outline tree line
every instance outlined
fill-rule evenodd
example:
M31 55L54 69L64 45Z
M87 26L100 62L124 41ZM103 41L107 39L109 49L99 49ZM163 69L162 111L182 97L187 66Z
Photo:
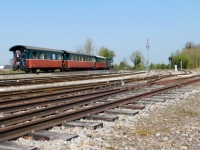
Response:
M179 68L181 67L181 63L182 61L182 69L192 69L199 68L200 66L200 46L199 44L195 44L191 41L186 43L184 48L180 51L181 50L178 50L174 53L171 54L171 66L173 66L172 68L174 68L174 65L177 65L178 69Z
M87 54L94 54L94 49L93 42L91 38L87 38L84 45L83 46L79 46L77 49L77 52ZM113 50L109 50L109 49L103 46L101 47L100 48L97 53L97 55L102 56L108 58L108 59L116 57L115 56L115 54Z
M148 68L151 69L174 69L174 67L176 64L179 69L181 66L181 61L182 63L182 69L192 69L200 67L200 44L196 45L192 42L190 41L186 43L184 48L180 51L181 50L177 50L174 54L173 52L169 57L171 61L170 64L165 64L163 63L159 64L152 63L148 64ZM147 63L142 53L138 50L132 52L129 58L132 63L132 65L129 65L127 59L125 58L118 64L115 63L114 68L117 70L143 70L147 67ZM88 54L94 54L94 49L93 42L91 38L88 38L83 46L79 46L77 49L77 52ZM103 46L98 49L96 53L96 54L107 58L113 58L116 56L114 51L109 49L106 47Z
M128 64L128 62L126 58L122 58L124 59L118 64L115 63L114 69L115 68L117 70L144 70L146 67L145 60L143 55L140 51L136 50L138 51L133 51L129 58L133 64L132 66ZM94 54L94 49L93 42L91 38L87 38L84 45L77 48L77 52L83 53L86 54ZM109 49L106 47L103 46L99 48L99 49L96 53L97 55L102 56L108 58L108 59L113 58L116 56L114 51ZM151 63L149 66L150 69L164 69L168 68L168 66L164 64L155 64Z

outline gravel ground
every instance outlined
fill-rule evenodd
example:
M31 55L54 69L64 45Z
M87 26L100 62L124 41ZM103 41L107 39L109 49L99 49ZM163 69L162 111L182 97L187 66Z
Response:
M71 128L63 126L57 126L52 128L51 131L65 133L70 133L79 135L79 137L69 141L58 140L52 141L37 141L29 139L18 138L15 142L19 144L24 144L33 146L37 146L41 150L109 150L163 150L167 149L172 150L181 150L183 149L196 150L200 149L200 84L195 86L195 89L191 92L186 93L180 97L173 100L169 100L164 103L157 103L153 105L148 105L145 109L140 111L138 115L135 116L119 115L119 119L114 122L108 122L102 121L105 127L94 130L79 127ZM88 121L83 119L80 121Z

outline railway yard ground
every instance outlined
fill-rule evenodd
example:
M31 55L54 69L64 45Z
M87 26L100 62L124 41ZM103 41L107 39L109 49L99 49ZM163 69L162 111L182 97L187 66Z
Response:
M0 150L32 150L36 149L41 150L166 150L180 150L184 149L193 150L200 150L200 71L195 71L186 72L180 71L176 72L172 71L151 71L147 74L144 72L105 72L94 74L87 72L79 72L78 75L73 73L69 73L70 80L64 79L65 73L55 74L30 74L8 75L0 75L0 92L1 96L0 101Z

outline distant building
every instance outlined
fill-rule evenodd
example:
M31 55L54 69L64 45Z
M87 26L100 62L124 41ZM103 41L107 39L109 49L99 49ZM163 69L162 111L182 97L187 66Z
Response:
M0 70L7 69L9 69L13 66L9 65L0 65Z
M9 65L4 65L4 68L2 69L9 69L13 66Z

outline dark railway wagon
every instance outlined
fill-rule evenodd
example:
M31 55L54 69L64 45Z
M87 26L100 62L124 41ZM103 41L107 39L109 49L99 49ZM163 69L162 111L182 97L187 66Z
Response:
M38 68L42 71L46 72L50 71L52 72L57 69L61 71L82 70L104 69L112 69L113 67L113 59L106 59L105 57L93 55L84 54L73 52L62 50L49 49L45 48L36 47L20 45L16 45L16 46L11 47L9 51L13 52L14 61L13 66L13 70L20 70L18 69L25 71L26 73L31 72L33 73L36 72ZM19 54L20 58L17 57Z
M113 69L114 68L113 59L106 59L106 68L109 69Z

